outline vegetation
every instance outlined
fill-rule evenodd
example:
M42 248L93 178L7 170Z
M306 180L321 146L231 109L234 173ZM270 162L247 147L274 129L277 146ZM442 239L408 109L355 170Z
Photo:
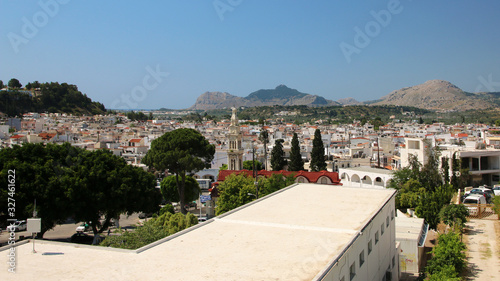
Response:
M198 223L197 219L193 214L189 213L185 215L179 213L173 214L170 212L164 212L164 213L145 222L142 226L138 226L134 231L130 231L119 229L114 232L115 235L108 236L99 244L102 246L129 249L137 249L156 241L192 226Z
M299 171L304 170L304 162L301 155L300 146L298 139L297 133L294 133L293 136L291 143L290 162L288 168L289 171Z
M440 212L439 216L441 220L442 221L447 225L451 227L456 227L460 229L463 229L467 220L468 213L468 209L462 204L449 204L451 205L446 205Z
M466 267L466 258L465 251L466 247L464 243L462 242L459 234L455 232L450 232L448 233L439 235L438 239L438 243L431 252L433 256L426 266L426 272L429 280L460 280L459 275Z
M192 173L205 168L209 168L215 152L215 147L209 143L202 134L193 129L181 128L167 133L156 139L151 144L151 148L144 157L142 162L150 167L162 172L166 170L175 175L175 180L177 187L181 207L181 211L184 215L187 212L185 208L186 198L186 177L188 173Z
M46 83L41 84L37 81L27 84L27 91L21 91L21 85L17 79L12 79L9 82L9 90L0 92L0 110L10 116L20 115L27 112L36 112L65 113L78 115L87 114L104 114L106 111L104 105L98 102L94 102L84 94L81 93L76 86L65 83L60 84L56 82ZM39 88L39 90L34 89Z
M285 166L287 163L286 159L284 157L283 144L284 140L283 139L279 139L275 141L275 144L271 152L271 167L273 171L276 171L283 170Z
M164 178L160 184L160 188L162 196L168 202L180 202L180 199L176 181L175 176L169 176ZM200 194L200 188L198 182L194 178L190 176L186 176L185 185L185 201L187 202L197 200Z
M148 120L148 116L147 116L142 112L137 112L131 111L126 114L127 118L133 121L146 121Z
M258 171L263 169L263 165L260 161L256 160L252 161L253 160L245 160L247 161L243 161L243 169L249 170L253 170L254 168L254 163L255 165L255 170L257 170Z
M6 179L10 171L15 171L16 177L16 187L14 191L16 200L16 218L32 217L35 199L38 217L42 217L42 230L39 237L59 223L64 222L67 218L72 217L77 221L88 222L91 226L95 236L105 230L109 225L111 219L117 217L122 213L130 214L134 212L153 212L157 210L161 198L159 192L155 188L154 176L144 171L140 168L127 165L125 161L108 151L87 151L72 146L68 143L63 145L47 144L26 144L0 150L0 176ZM0 200L7 203L8 191L7 181L0 181Z
M431 229L435 229L440 221L439 214L442 208L449 204L455 190L452 184L445 181L445 177L442 170L439 169L439 158L440 152L436 147L432 147L427 143L426 155L428 160L426 164L422 166L415 155L409 155L409 166L394 172L393 177L388 187L399 190L396 196L396 208L404 209L407 208L415 208L415 212L417 216L425 219Z
M319 171L326 170L327 166L325 159L324 148L323 142L321 136L320 130L316 128L313 141L313 145L311 153L311 157L310 168L311 171Z
M268 178L259 178L257 188L255 185L254 178L248 176L244 174L236 175L234 174L227 177L219 186L219 199L217 200L216 215L222 214L250 202L259 197L265 196L292 184L294 183L294 176L292 175L285 177L280 174L275 174Z
M217 201L216 211L216 215L222 214L238 207L252 201L256 196L256 188L254 184L254 179L243 174L236 175L234 174L229 176L218 186L219 192L219 197Z
M492 203L493 205L493 210L497 215L500 220L500 196L495 196L493 199Z

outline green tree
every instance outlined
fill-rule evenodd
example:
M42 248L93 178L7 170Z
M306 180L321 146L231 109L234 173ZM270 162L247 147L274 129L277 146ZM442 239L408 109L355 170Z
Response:
M288 168L289 171L299 171L304 170L304 162L301 155L300 146L297 134L295 133L294 132L291 144L290 161Z
M160 184L161 193L164 199L169 202L180 202L180 199L176 181L174 176L169 176L164 178ZM193 201L198 199L201 191L198 182L191 176L186 176L185 187L185 201Z
M173 214L170 212L165 212L160 215L147 221L141 226L137 226L134 231L119 230L115 231L115 235L107 236L105 240L100 243L101 246L130 249L137 249L187 228L188 228L198 223L197 219L193 214L189 213L185 215L179 213Z
M274 174L267 178L259 178L257 187L254 184L254 179L244 174L237 175L233 174L226 178L219 186L219 197L217 201L216 214L218 215L227 212L254 200L258 197L260 198L281 189L294 183L294 175L284 176L281 174ZM258 193L256 189L258 187Z
M15 198L15 212L12 216L20 218L32 217L34 209L34 201L37 200L36 210L39 217L43 217L41 233L39 233L39 237L43 237L44 233L48 230L52 229L56 224L61 223L70 215L70 205L65 194L71 181L66 174L67 171L71 170L81 150L67 145L62 146L51 144L44 145L27 143L22 146L14 146L11 148L0 149L0 176L6 180L0 181L0 198L2 202L8 202L7 198ZM7 179L13 179L14 187L8 185Z
M433 191L427 191L420 195L419 199L419 203L415 209L415 214L420 218L424 218L427 223L428 223L430 228L436 229L440 221L439 213L443 207L450 203L451 199L453 195L453 189L451 185L443 185L438 187Z
M495 196L492 201L493 206L493 210L497 215L500 220L500 196Z
M219 197L217 201L216 212L216 216L229 211L247 203L253 200L256 196L248 195L251 194L255 194L256 192L254 183L254 179L243 174L236 175L234 174L229 176L218 186L219 192Z
M3 81L1 79L0 81L0 89L3 89L4 87Z
M262 170L262 166L263 166L261 162L257 160L254 161L250 160L245 160L247 161L243 161L243 169L250 170L252 171L254 166L253 166L254 164L253 163L255 162L255 167L257 171Z
M316 129L314 134L313 145L311 153L311 158L310 167L311 171L319 171L326 170L327 166L325 161L324 152L324 145L321 136L320 130Z
M449 278L457 278L459 273L466 267L466 257L465 252L466 248L465 244L461 240L459 234L454 232L451 232L439 235L438 239L438 243L431 252L433 256L426 266L426 273L430 276L437 274L440 275L440 272L445 272Z
M219 171L226 170L228 169L228 165L226 164L222 164L220 168L219 167Z
M460 227L460 229L463 229L467 220L468 213L468 209L462 204L450 204L443 207L439 215L440 218L443 222L451 227L456 226Z
M135 212L158 212L161 199L161 195L155 187L156 183L154 175L146 172L141 168L128 165L123 158L113 155L110 151L102 150L95 151L84 151L80 156L81 163L75 167L72 178L74 179L72 187L66 192L72 205L72 209L76 221L88 222L91 226L95 237L109 227L111 219L117 217L123 213L130 215ZM104 221L100 223L103 216Z
M424 145L426 146L425 153L427 157L427 162L423 165L419 174L420 176L420 181L422 185L429 191L434 191L436 187L443 185L444 181L443 182L443 177L439 168L440 160L439 162L440 156L440 152L438 147L431 147L430 140L424 140Z
M18 79L17 79L14 78L10 79L8 83L8 87L14 89L19 89L23 86L22 85L19 81Z
M444 183L446 184L450 184L450 177L449 168L450 170L449 161L449 157L446 157L446 156L441 159L441 172L443 176Z
M35 82L31 82L29 83L25 85L27 86L25 86L27 90L36 89L41 87L41 84L37 81L33 81Z
M193 129L181 128L167 133L156 139L151 144L151 148L143 159L143 163L159 171L163 171L167 170L175 176L181 207L181 211L184 215L187 212L184 206L186 202L185 189L186 177L187 173L195 172L205 168L209 168L215 152L215 147L208 142L199 132Z
M276 171L283 170L285 166L287 163L285 158L284 157L283 144L284 140L283 139L279 139L275 141L275 144L271 152L271 167L273 171Z
M259 192L259 198L265 196L295 183L295 179L294 175L284 176L280 174L274 174L267 178L262 178L260 179L258 184Z

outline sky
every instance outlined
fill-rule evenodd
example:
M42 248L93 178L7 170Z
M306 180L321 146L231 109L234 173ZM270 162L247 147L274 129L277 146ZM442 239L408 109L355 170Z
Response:
M379 99L394 90L420 84L433 79L446 80L469 92L484 91L500 91L500 0L473 1L469 0L380 0L372 1L320 0L316 1L294 0L181 0L151 1L0 0L0 78L5 84L14 77L24 85L32 81L76 84L81 92L111 109L156 109L160 108L183 109L192 106L200 95L207 91L219 91L242 97L260 89L272 89L281 84L305 93L314 94L333 100L350 97L363 101Z

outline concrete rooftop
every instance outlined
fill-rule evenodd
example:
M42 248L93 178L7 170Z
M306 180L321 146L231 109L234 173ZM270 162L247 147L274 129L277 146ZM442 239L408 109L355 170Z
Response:
M386 189L369 189L313 184L295 184L285 189L202 224L165 239L159 244L141 252L36 240L35 245L37 253L32 253L32 243L17 246L17 274L8 273L6 263L0 273L0 280L80 280L84 279L97 280L263 280L311 280L326 268L391 197L395 191ZM1 254L6 261L6 250Z

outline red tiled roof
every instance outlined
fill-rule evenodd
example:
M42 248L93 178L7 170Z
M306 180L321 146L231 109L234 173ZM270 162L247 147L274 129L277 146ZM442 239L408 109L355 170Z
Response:
M316 172L300 171L296 172L292 171L273 171L261 170L257 172L257 176L262 176L269 177L274 174L281 174L285 176L294 174L295 178L302 176L306 178L310 183L316 183L321 176L325 176L329 178L334 185L341 185L340 180L338 173L325 171ZM219 182L224 181L227 176L234 174L238 175L240 174L244 174L250 177L253 176L253 171L247 170L219 170L218 180Z
M15 135L10 137L12 139L18 139L24 137L24 135Z

